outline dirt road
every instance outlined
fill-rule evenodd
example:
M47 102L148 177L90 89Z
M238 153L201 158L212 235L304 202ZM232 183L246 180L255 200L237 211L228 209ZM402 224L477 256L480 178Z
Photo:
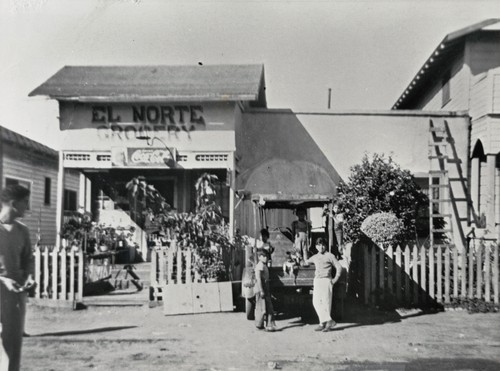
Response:
M274 368L286 370L466 370L500 370L500 314L471 314L464 311L425 314L415 311L387 313L347 310L344 319L331 333L314 332L315 322L304 323L299 317L279 317L277 323L281 331L270 333L257 330L243 313L221 313L164 317L161 308L135 307L118 308L114 307L90 308L80 311L36 307L31 305L28 312L27 331L31 336L25 339L23 350L23 369L28 370L262 370Z

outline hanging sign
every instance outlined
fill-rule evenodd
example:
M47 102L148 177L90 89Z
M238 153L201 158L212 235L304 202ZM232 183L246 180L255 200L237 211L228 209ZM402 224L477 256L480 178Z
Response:
M112 165L118 167L150 167L167 166L167 163L176 160L176 149L174 148L167 149L157 148L112 148Z

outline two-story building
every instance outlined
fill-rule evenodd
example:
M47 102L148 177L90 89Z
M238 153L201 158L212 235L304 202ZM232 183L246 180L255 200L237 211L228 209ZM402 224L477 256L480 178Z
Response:
M476 233L494 238L500 237L500 19L490 19L446 35L433 51L393 106L393 110L417 109L426 111L430 110L463 111L471 117L471 130L469 147L470 167L470 197L471 225L476 228Z

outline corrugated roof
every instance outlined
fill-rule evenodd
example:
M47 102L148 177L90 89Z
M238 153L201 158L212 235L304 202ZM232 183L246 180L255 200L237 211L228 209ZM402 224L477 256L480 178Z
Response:
M487 30L490 32L499 32L490 26L500 23L500 19L489 19L469 26L446 35L442 41L438 45L413 78L393 106L392 109L406 109L412 98L420 91L420 87L425 85L426 82L433 78L433 75L443 70L443 65L447 63L450 57L453 57L462 46L465 40L465 37L473 33L483 30Z
M26 137L20 134L10 130L4 127L0 126L1 138L2 142L8 142L14 145L22 147L31 151L33 151L49 156L53 157L58 158L58 152L55 150L40 143Z
M43 95L59 100L96 101L100 100L113 101L149 100L198 101L202 100L223 101L250 101L254 106L266 107L266 101L264 83L264 65L219 65L185 66L163 66L65 66L45 82L30 93L29 96Z

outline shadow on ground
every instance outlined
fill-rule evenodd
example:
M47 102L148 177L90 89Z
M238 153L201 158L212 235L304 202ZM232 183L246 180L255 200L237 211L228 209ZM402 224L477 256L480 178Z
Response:
M30 335L30 337L39 337L60 336L65 336L78 335L98 333L106 332L117 331L134 328L138 326L116 326L114 327L107 327L91 329L67 331L55 332L45 333L33 335Z

